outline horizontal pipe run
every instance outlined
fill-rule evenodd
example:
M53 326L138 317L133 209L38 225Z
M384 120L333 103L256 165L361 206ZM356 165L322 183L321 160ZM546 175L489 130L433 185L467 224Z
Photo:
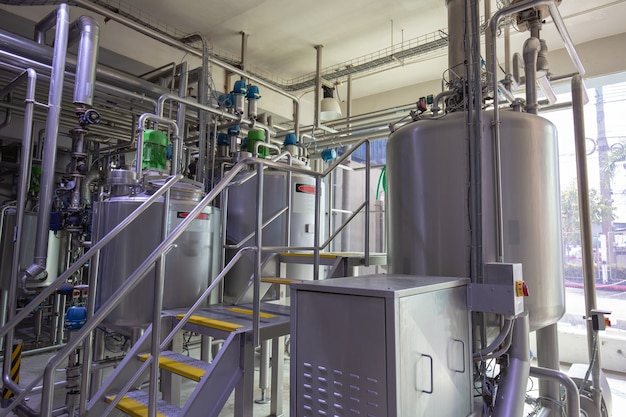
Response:
M564 373L556 370L530 366L530 376L542 379L547 379L559 382L565 389L567 394L566 405L567 403L567 417L580 417L580 402L578 388L574 381Z

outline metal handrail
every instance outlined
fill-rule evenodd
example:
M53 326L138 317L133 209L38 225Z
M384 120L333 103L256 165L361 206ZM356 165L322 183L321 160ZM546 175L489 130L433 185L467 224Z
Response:
M127 227L155 202L159 198L175 184L183 178L182 174L172 177L158 190L143 203L132 212L131 214L96 243L52 283L40 293L15 316L0 329L0 338L11 331L48 297L52 294L70 277L90 259L98 254L103 247L107 244ZM33 380L28 386L22 389L13 389L19 387L10 387L14 391L18 391L19 393L11 404L0 413L0 417L6 416L13 408L19 404L32 389L41 381L41 376ZM72 344L72 349L62 349L61 352L68 352L63 355L63 359L82 341L84 337L76 339ZM91 298L96 294L90 294ZM55 388L50 385L50 389Z
M257 165L257 175L261 174L259 178L257 198L258 202L262 202L262 172L264 168L272 168L289 172L301 173L314 177L316 181L316 211L315 226L314 265L316 276L319 272L319 233L320 227L319 210L321 179L329 174L363 143L367 146L367 162L369 166L369 140L365 139L321 173L314 172L297 166L281 164L275 161L252 158L246 158L235 165L222 179L197 205L189 214L153 251L110 297L94 315L56 355L50 359L44 371L41 407L41 416L51 415L54 386L53 373L65 359L117 306L123 297L133 290L143 277L174 243L202 210L227 188L236 175L248 165ZM183 177L178 174L171 179L127 218L98 242L67 270L57 278L57 280L41 293L19 314L0 330L0 337L13 329L31 310L53 292L73 273L136 218L151 204ZM222 280L226 273L226 269L221 272L221 277L213 282L175 329L179 330L217 284ZM13 403L1 413L0 417L7 415L41 380L41 376L32 381L30 385L17 395ZM255 300L253 311L253 338L258 345L260 316L260 300ZM238 252L237 260L245 250L255 250L257 257L261 251L260 231L262 224L257 221L257 245L251 248L245 248ZM260 271L256 270L254 280L255 294L259 299ZM365 247L366 265L369 258L369 231L366 225L366 243ZM366 194L365 211L369 212L369 199ZM170 333L162 345L169 343L174 333ZM367 177L365 186L369 191L369 182Z

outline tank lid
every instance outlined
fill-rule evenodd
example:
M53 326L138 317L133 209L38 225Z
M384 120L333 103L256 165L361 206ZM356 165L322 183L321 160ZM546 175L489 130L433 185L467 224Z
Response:
M205 195L200 186L190 183L181 181L172 186L170 195L172 199L181 200L187 200L200 201ZM152 193L164 185L167 179L160 178L158 179L154 179L148 180L147 192Z
M136 177L136 172L134 171L122 169L112 169L107 176L107 184L112 185L123 185L134 184L137 182Z

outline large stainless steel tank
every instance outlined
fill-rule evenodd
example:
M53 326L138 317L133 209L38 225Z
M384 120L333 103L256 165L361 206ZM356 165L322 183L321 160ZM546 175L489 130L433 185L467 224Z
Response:
M0 264L0 288L8 290L10 285L12 262L14 251L14 238L16 218L15 211L10 209L6 213L2 227L2 239L0 243L0 251L1 255ZM40 275L39 279L35 281L27 281L26 288L33 289L47 287L58 277L59 267L60 252L66 241L64 232L56 233L50 230L48 238L48 247L46 265L46 271ZM37 213L26 212L23 218L23 227L21 240L20 263L22 268L29 266L33 261L37 221Z
M163 309L191 307L217 274L219 266L219 247L220 213L218 208L207 207L181 236L176 242L177 246L166 255ZM157 246L162 240L164 200L157 201L101 251L97 299L97 308L106 301ZM127 327L143 327L152 321L152 316L154 297L154 270L152 270L106 319L105 324ZM99 239L115 227L149 197L144 194L134 196L120 196L109 198L96 206L94 220L97 227L96 235ZM196 205L202 194L172 189L167 226L169 232L179 224Z
M466 113L451 113L438 121L419 121L403 127L390 136L387 147L387 171L388 261L391 274L402 274L450 276L470 276L470 232L468 194L469 178L468 145L466 133ZM539 116L514 112L501 112L501 137L504 262L518 262L523 264L523 274L531 295L524 300L532 331L556 322L565 312L561 237L557 137L556 126ZM492 112L483 116L482 163L482 237L483 262L496 262L495 232Z
M292 176L290 246L313 246L314 241L315 207L315 179L306 175L293 173ZM256 217L256 199L257 179L254 177L241 184L231 187L228 194L227 239L228 244L238 244L255 231ZM226 277L224 289L225 300L232 302L250 302L251 290L249 284L254 271L254 253L246 253ZM264 173L264 191L263 218L265 223L286 206L287 196L287 173L269 170ZM263 246L286 246L286 214L283 214L263 229ZM303 280L312 279L312 269L311 265L287 264L285 273L287 278ZM267 256L278 256L273 254L263 254L266 261L263 271L264 276L277 276L277 263L268 261ZM241 246L254 245L254 235ZM227 258L232 258L236 251L231 249L227 253ZM324 191L322 187L321 203L324 208ZM248 173L241 173L235 181L242 179ZM325 234L322 220L321 224L322 236Z

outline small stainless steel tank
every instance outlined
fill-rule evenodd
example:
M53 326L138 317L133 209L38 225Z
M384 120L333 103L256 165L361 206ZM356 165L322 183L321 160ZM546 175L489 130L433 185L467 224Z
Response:
M290 245L312 247L314 242L315 206L315 178L302 174L292 174L292 176ZM238 244L254 232L256 217L256 196L257 180L255 176L242 184L231 187L228 195L227 238L228 244ZM285 172L268 170L264 176L264 193L263 216L265 223L286 206L287 196L287 176ZM254 254L248 253L238 263L225 278L224 296L227 301L238 302L251 301L245 293L254 270ZM263 246L286 246L286 215L282 214L280 218L276 219L263 229ZM312 278L312 269L311 265L287 264L285 273L287 278L303 280ZM276 262L267 262L263 271L266 276L276 276ZM254 236L246 241L242 246L254 245ZM227 258L232 258L236 251L231 249L227 253ZM322 187L321 203L324 208L324 191ZM248 174L242 173L236 178L235 182ZM324 234L322 221L322 235Z
M402 274L450 276L470 276L470 232L468 194L469 179L468 146L466 135L466 113L451 113L438 121L419 121L403 127L390 136L387 147L387 171L388 261L391 274ZM531 295L524 300L532 331L556 322L565 313L562 262L557 137L556 128L552 123L536 115L513 112L501 112L501 138L504 262L518 262L523 264L523 274ZM483 262L496 262L495 231L492 113L485 113L483 118L482 161L482 236Z
M217 274L219 265L219 250L220 210L213 207L207 207L181 236L176 242L177 247L171 250L166 257L163 308L174 308L191 307ZM97 298L97 307L101 306L160 243L162 239L164 200L159 199L101 251ZM136 288L122 300L120 304L106 319L105 324L128 327L143 327L151 322L154 298L154 270L151 270ZM146 193L134 196L118 196L107 199L96 205L94 221L97 239L101 238L116 226L149 197ZM172 190L167 225L168 231L173 230L188 214L202 197L202 193L196 190L178 187Z

